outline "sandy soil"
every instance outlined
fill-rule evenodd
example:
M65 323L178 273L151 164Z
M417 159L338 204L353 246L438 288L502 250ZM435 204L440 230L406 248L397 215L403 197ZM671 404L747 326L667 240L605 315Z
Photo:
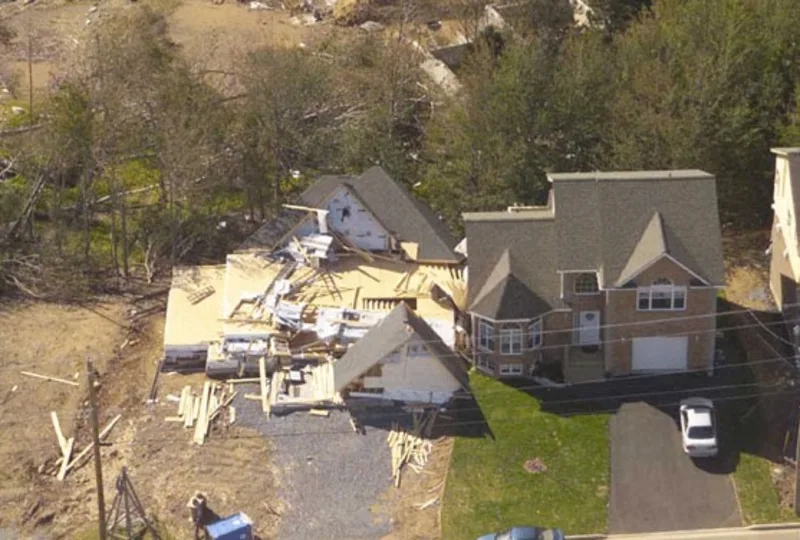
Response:
M210 0L185 0L176 4L168 18L172 38L183 50L190 60L199 63L206 69L228 69L247 52L266 45L294 47L315 39L324 39L333 29L332 23L323 23L307 26L303 19L293 18L291 13L280 8L269 10L249 10L247 4L229 0L221 4L215 4ZM33 63L33 83L35 91L45 88L52 79L67 69L80 42L87 33L86 29L101 24L104 17L115 11L129 9L134 5L124 0L107 0L97 3L83 0L68 3L63 0L42 0L25 7L10 3L0 6L0 15L16 34L16 38L0 55L3 77L13 81L17 98L26 98L28 89L28 38L29 34Z
M121 306L108 302L92 304L91 309L44 304L31 304L0 307L0 401L0 431L2 440L0 461L0 526L14 525L19 521L25 508L32 504L41 490L51 492L46 495L47 501L55 501L63 495L67 487L41 478L36 471L40 465L58 454L58 446L50 418L50 411L57 411L65 436L70 437L80 422L79 411L85 396L85 356L91 355L99 369L103 368L122 339L122 329L115 321L124 321ZM19 373L24 370L80 382L78 387L24 377Z
M0 529L16 530L21 537L35 534L50 538L71 538L97 519L93 466L86 459L62 482L41 471L51 469L60 453L48 412L57 411L66 437L76 436L76 449L84 449L90 436L83 404L86 396L83 364L86 354L91 354L100 373L100 422L102 426L119 413L123 416L102 448L106 504L110 506L114 495L114 479L125 465L148 513L161 521L176 538L188 538L192 533L185 504L197 490L207 494L210 508L222 516L242 510L255 520L257 533L268 539L276 529L274 477L270 464L269 442L258 434L233 426L226 430L215 427L204 447L192 445L190 431L163 418L176 414L177 405L165 398L168 393L177 393L186 383L200 389L203 374L160 376L157 403L146 404L161 348L163 313L145 319L138 333L129 333L124 329L131 306L121 299L109 299L88 309L44 304L4 307L0 312L0 400L6 400L0 408L2 443L0 462ZM82 382L80 387L22 377L19 370L28 370Z
M382 540L427 540L441 537L441 502L453 447L454 439L450 437L443 437L435 441L427 464L421 473L417 474L408 468L403 475L400 488L390 487L384 495L380 511L388 511L392 517L393 531L388 535L384 536ZM422 511L417 507L435 498L439 499L435 503Z

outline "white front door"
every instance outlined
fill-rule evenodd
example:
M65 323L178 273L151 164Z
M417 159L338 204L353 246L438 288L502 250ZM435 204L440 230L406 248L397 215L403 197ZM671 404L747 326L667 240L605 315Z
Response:
M599 343L600 339L600 311L581 311L579 314L579 320L578 343L581 345L591 345Z

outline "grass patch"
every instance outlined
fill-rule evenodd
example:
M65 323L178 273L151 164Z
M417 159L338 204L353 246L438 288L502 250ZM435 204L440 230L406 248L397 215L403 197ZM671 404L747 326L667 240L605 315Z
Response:
M777 490L771 479L771 462L757 456L742 453L733 477L741 506L744 521L746 525L798 521L798 518L791 509L781 507Z
M472 374L470 378L475 395L495 438L458 438L455 443L443 501L442 516L443 539L465 540L490 532L497 532L514 525L537 525L560 528L569 534L601 533L606 530L606 513L609 476L608 415L585 415L566 418L542 411L539 402L529 395L481 374ZM531 474L523 469L524 461L539 457L548 468L545 473Z

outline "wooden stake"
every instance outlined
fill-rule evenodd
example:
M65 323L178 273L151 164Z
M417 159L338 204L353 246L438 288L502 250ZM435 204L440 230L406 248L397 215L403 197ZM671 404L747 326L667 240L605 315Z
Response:
M262 402L262 412L266 412L269 418L270 406L268 399L268 394L266 372L265 358L263 355L259 357L259 377L260 387Z
M66 475L70 458L73 450L74 444L75 439L71 437L67 440L66 447L62 454L61 465L60 469L58 473L57 478L59 481L63 481Z
M71 381L64 379L39 374L25 371L21 371L21 374L26 376L54 382L57 382L77 387L80 386L77 382Z
M57 414L55 411L51 411L51 418L58 441L59 446L62 454L66 453L67 449L67 439L65 438L61 429Z

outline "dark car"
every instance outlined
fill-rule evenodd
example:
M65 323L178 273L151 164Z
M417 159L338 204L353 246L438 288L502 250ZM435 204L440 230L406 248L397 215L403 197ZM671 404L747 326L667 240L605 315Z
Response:
M476 540L565 540L565 535L560 529L547 529L539 527L523 526L517 526L499 533L491 533L480 537Z

